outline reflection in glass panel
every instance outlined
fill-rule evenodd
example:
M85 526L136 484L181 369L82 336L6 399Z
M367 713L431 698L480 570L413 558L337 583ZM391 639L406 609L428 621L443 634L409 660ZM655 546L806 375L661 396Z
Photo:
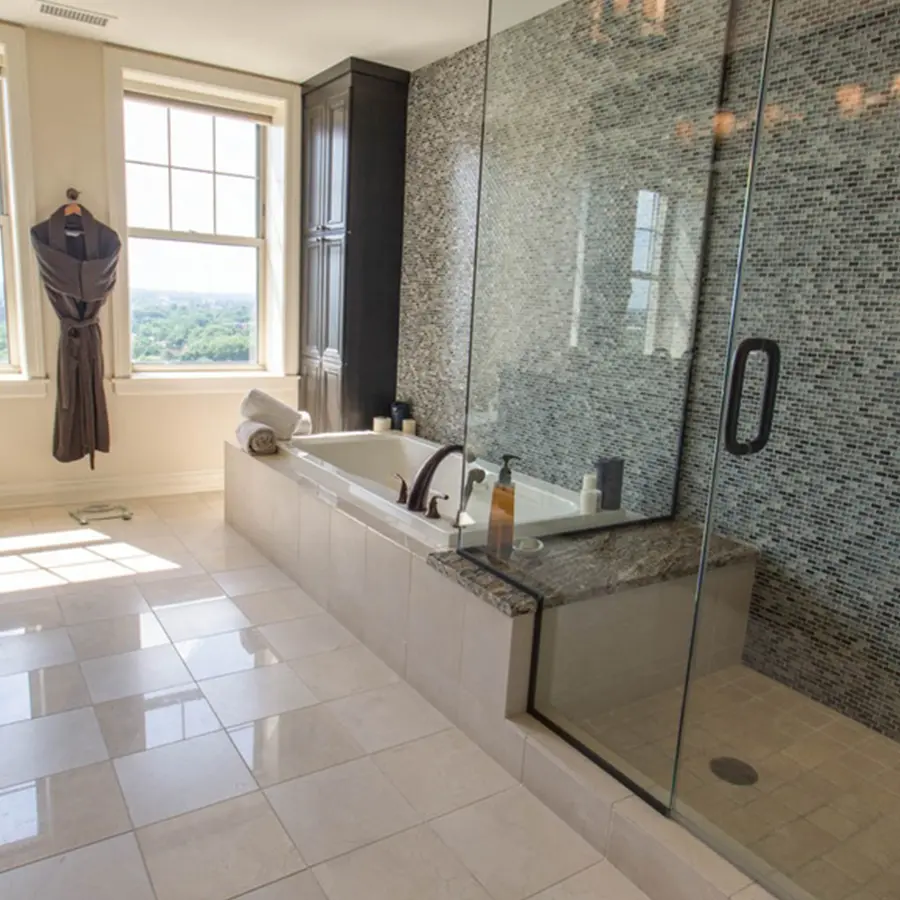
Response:
M37 782L30 781L0 790L0 848L36 837L40 832L40 821Z
M129 238L129 281L132 317L132 354L136 363L159 365L187 364L200 365L219 362L251 363L256 361L258 288L257 283L258 250L254 247L214 245L190 242Z
M178 231L193 231L205 233L212 233L214 229L213 216L213 174L173 169L171 173L172 185L172 229Z
M228 117L216 117L215 118L215 168L217 172L249 176L255 176L257 172L257 159L258 125L251 121Z
M222 175L217 174L215 178L216 202L216 233L226 235L256 237L259 229L258 220L257 183L255 179Z
M128 223L129 227L140 227L166 229L170 228L169 207L169 174L167 169L143 164L128 162L126 166L126 198Z
M0 679L0 725L14 722L31 718L33 712L31 674L26 672L8 675Z
M466 439L485 472L483 500L472 493L473 524L460 530L464 553L552 602L542 615L533 707L648 792L667 802L673 777L678 711L643 709L643 702L659 689L683 683L693 606L692 578L667 580L666 587L627 584L628 539L650 541L650 526L614 527L674 515L714 143L710 124L717 113L729 20L728 4L648 2L562 2L535 15L524 14L522 0L494 0L488 60L470 350ZM515 538L540 539L502 555L487 541L490 497L506 454L522 457L513 467ZM455 184L440 201L444 220L455 215ZM617 718L618 709L635 704L636 728ZM459 150L446 163L459 182L464 153ZM683 537L699 549L699 530ZM633 568L640 571L646 560L635 556Z
M168 121L166 108L158 103L144 102L126 98L124 106L125 159L129 161L152 163L162 165L168 165Z
M171 145L171 165L211 171L213 167L213 116L207 113L173 107L170 111Z

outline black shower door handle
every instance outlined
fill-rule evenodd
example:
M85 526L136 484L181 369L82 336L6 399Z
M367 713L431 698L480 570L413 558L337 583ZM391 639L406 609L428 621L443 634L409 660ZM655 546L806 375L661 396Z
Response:
M735 352L729 389L725 428L725 446L728 452L738 457L757 454L768 444L772 428L780 369L780 347L774 340L756 337L743 340ZM748 355L755 351L765 352L767 359L767 370L758 431L755 437L748 441L739 441L737 435Z

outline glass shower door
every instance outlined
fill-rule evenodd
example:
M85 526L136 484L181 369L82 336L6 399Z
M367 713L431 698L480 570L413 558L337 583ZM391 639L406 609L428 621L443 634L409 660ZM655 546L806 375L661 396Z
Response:
M729 69L729 110L723 117L723 144L756 127L750 185L720 183L715 205L725 210L745 202L734 304L727 295L701 298L693 409L687 432L679 515L706 521L706 542L715 534L755 548L755 560L715 566L704 556L675 785L674 814L780 896L826 900L886 900L900 896L900 528L900 162L900 0L836 4L827 0L773 0L743 0L737 22L735 51ZM718 251L739 235L717 234L713 225L707 267L710 285L726 281L734 257ZM728 337L728 384L713 389L723 367L715 335ZM762 91L757 90L760 68L743 62L767 55Z

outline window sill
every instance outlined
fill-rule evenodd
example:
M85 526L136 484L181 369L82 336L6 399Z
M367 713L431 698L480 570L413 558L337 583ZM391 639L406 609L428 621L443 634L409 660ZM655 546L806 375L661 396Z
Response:
M296 388L300 377L277 375L267 372L246 372L220 371L216 372L140 372L126 378L114 378L111 385L115 394L124 396L177 395L243 394L255 387L265 390L291 390Z
M48 394L48 380L36 378L30 379L26 376L15 374L1 374L0 379L0 399L25 398L45 398Z

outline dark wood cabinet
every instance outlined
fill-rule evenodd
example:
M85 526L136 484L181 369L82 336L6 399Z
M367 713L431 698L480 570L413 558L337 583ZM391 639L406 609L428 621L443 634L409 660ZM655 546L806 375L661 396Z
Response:
M368 429L374 416L388 414L396 383L402 241L408 72L352 58L304 84L303 219L300 406L310 412L316 432Z

